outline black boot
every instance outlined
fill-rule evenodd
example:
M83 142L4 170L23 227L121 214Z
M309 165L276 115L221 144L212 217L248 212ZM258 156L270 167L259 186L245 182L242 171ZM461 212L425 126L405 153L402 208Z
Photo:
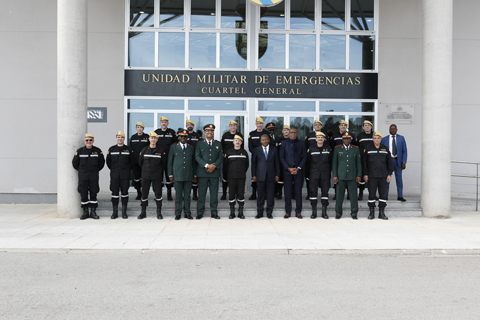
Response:
M312 210L312 214L310 218L312 219L316 219L317 217L317 201L313 200L311 202Z
M91 210L90 214L91 218L95 219L99 219L99 217L96 213L96 208L92 207Z
M228 198L226 197L228 185L224 182L222 186L223 192L221 199L221 200L225 200Z
M124 219L128 219L127 210L127 203L123 204L122 205L122 218Z
M388 220L388 218L385 214L384 209L385 211L385 207L379 207L379 217L378 217L379 219Z
M89 218L89 212L88 207L83 207L83 213L81 217L80 216L80 220L84 220Z
M368 218L370 220L374 219L375 217L375 207L369 207L369 211L370 211Z
M161 211L162 205L162 201L156 201L157 206L156 211L157 215L157 219L163 219L163 217Z
M360 201L364 200L363 199L363 195L364 191L363 189L359 189L359 192L357 200Z
M327 219L329 218L327 214L327 205L322 205L322 218Z
M230 203L230 212L229 219L234 219L235 217L235 202L231 202L233 203Z
M146 218L146 206L142 206L141 213L137 218L138 219L142 219Z
M173 200L172 195L172 188L171 186L167 186L167 199L168 201L172 201Z
M245 219L245 217L243 213L244 205L244 204L242 201L240 204L239 202L238 217L238 218L243 219Z
M257 189L255 185L252 189L252 194L249 198L249 200L256 200L257 198Z
M193 192L193 196L192 200L198 201L198 187L194 187L192 188Z
M111 216L111 219L115 219L118 218L118 203L114 203L113 206L113 212Z
M137 198L136 196L135 200L141 200L141 194L142 196L141 189L142 188L135 189L137 190Z

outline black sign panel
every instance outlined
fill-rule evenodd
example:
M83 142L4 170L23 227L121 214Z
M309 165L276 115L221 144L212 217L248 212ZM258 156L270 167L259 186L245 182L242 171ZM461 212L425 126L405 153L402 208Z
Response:
M191 71L125 70L125 96L170 96L193 97L206 97L285 98L313 98L346 99L378 99L378 73L335 73L313 72L277 72L255 71Z

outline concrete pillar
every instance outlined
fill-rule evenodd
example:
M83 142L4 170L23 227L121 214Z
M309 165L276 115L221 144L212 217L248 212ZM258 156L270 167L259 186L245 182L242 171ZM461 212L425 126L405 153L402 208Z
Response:
M450 217L451 201L451 140L452 126L451 122L452 112L452 40L453 18L453 0L423 0L423 90L422 113L422 186L421 203L423 210L423 215L427 217Z
M57 210L59 217L74 218L81 216L80 197L77 189L78 177L77 172L72 166L72 159L76 150L84 144L83 139L87 129L87 0L57 0L57 82Z

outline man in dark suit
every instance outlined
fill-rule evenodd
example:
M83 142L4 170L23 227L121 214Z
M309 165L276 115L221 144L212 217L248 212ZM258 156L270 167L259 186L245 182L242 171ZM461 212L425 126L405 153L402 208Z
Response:
M397 200L403 202L407 200L403 196L403 189L402 170L406 170L407 154L407 147L405 139L403 136L397 134L397 126L394 124L392 124L389 129L390 135L383 137L381 143L389 148L392 158L394 166L395 177L397 188ZM388 188L387 190L387 200L388 198Z
M301 210L302 212L302 195L303 173L303 168L305 167L307 159L307 155L304 142L297 138L297 129L293 127L290 130L290 134L289 139L284 140L280 148L280 161L283 168L284 177L285 199L285 209L286 213L284 218L289 218L291 215L292 205L291 200L293 187L295 188L296 202L296 208L295 210L297 218L302 219Z
M257 182L257 190L258 194L257 205L257 212L256 219L263 217L265 197L265 193L267 196L267 217L271 219L273 218L272 214L274 206L274 200L275 182L278 182L280 171L280 165L276 147L272 147L270 144L270 140L269 135L265 134L261 136L261 146L256 147L253 151L252 158L252 181Z

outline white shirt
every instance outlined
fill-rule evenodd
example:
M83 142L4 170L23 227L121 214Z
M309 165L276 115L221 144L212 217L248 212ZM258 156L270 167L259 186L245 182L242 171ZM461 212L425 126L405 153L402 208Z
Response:
M267 145L265 148L263 145L262 146L263 153L265 153L265 149L266 147L267 155L269 152L269 145Z

